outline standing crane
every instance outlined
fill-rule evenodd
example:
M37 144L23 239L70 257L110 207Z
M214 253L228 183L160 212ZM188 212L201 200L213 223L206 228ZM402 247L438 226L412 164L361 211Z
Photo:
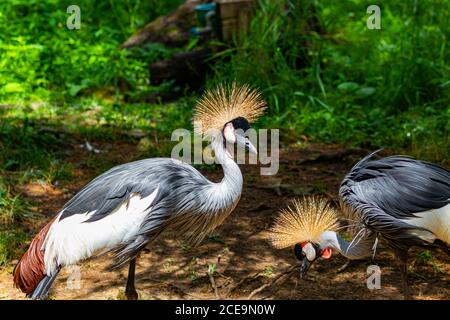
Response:
M72 265L97 253L110 251L114 253L114 268L129 261L129 268L125 294L128 299L138 299L135 287L135 267L138 254L143 249L167 228L171 228L184 235L196 245L209 233L222 224L236 206L240 198L243 184L243 178L239 167L232 157L234 144L256 154L256 149L243 133L250 128L249 122L254 121L262 114L266 106L259 92L245 85L239 86L234 82L232 85L220 85L215 90L207 91L197 103L193 119L195 132L210 138L217 162L221 164L224 174L223 179L217 183L211 182L193 167L176 159L166 158L158 158L146 159L116 166L91 181L68 202L64 206L60 212L38 233L16 266L13 273L15 286L21 289L30 299L46 299L50 288L61 268Z
M274 246L280 248L294 246L295 255L301 262L300 273L301 277L305 276L311 264L319 257L330 258L333 249L352 260L364 259L374 255L380 234L393 249L402 275L403 292L406 300L411 298L407 278L407 268L408 250L412 247L419 247L429 249L441 249L450 256L450 171L437 165L403 156L391 156L376 160L371 159L374 152L357 163L344 178L341 184L339 194L342 212L349 220L356 221L359 231L350 243L346 241L336 233L338 216L334 210L323 202L310 200L303 203L295 202L295 206L282 211L271 233L271 240Z

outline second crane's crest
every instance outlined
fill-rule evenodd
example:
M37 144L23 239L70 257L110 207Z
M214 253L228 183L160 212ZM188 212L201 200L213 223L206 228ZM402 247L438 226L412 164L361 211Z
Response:
M258 90L250 88L247 84L239 85L234 81L231 85L221 84L217 88L207 91L197 103L194 114L193 121L195 133L200 134L211 135L213 131L217 130L221 131L226 123L240 117L244 118L250 122L256 121L260 115L262 115L266 107L266 102L262 99L261 94Z
M275 224L271 229L270 237L270 241L274 247L281 249L305 242L316 242L321 234L325 231L335 231L339 225L337 212L325 199L316 197L305 198L301 201L298 199L294 199L289 207L281 210L279 215L276 219Z

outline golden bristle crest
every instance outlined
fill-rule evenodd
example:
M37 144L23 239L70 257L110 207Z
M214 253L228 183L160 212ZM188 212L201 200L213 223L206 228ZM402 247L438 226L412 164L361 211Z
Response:
M330 205L326 199L317 197L305 197L301 200L295 198L287 208L281 210L278 217L276 218L274 226L270 229L270 242L276 248L281 249L305 242L305 241L316 242L323 231L335 231L339 225L337 211Z
M250 122L256 121L263 113L266 107L266 103L262 98L261 94L258 90L250 88L247 84L239 85L235 82L230 85L222 84L211 90L208 90L197 103L194 114L193 121L194 129L195 133L200 134L211 135L214 130L222 130L224 125L235 118L242 117L246 119Z

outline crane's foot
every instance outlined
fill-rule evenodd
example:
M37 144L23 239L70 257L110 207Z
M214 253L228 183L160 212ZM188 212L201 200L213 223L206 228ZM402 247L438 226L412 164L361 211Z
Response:
M402 271L402 282L403 288L404 300L412 300L414 299L412 295L411 294L408 282L407 268L405 263L405 266L403 270Z
M411 294L409 286L407 282L407 275L405 274L406 275L402 275L403 288L404 300L414 300L414 298Z
M127 300L137 300L138 298L138 294L135 288L135 274L136 258L135 258L131 260L130 260L128 276L125 292L125 297L126 295Z
M138 300L138 295L137 291L133 288L133 289L126 288L125 292L125 296L127 299L128 300Z

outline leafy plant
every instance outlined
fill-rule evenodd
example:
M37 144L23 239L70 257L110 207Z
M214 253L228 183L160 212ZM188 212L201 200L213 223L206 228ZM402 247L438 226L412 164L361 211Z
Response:
M416 257L415 262L418 265L426 265L432 261L433 257L430 251L428 250L422 250L422 251L418 253Z
M263 272L264 277L269 278L273 275L273 267L271 266L266 266L264 270L264 274Z

